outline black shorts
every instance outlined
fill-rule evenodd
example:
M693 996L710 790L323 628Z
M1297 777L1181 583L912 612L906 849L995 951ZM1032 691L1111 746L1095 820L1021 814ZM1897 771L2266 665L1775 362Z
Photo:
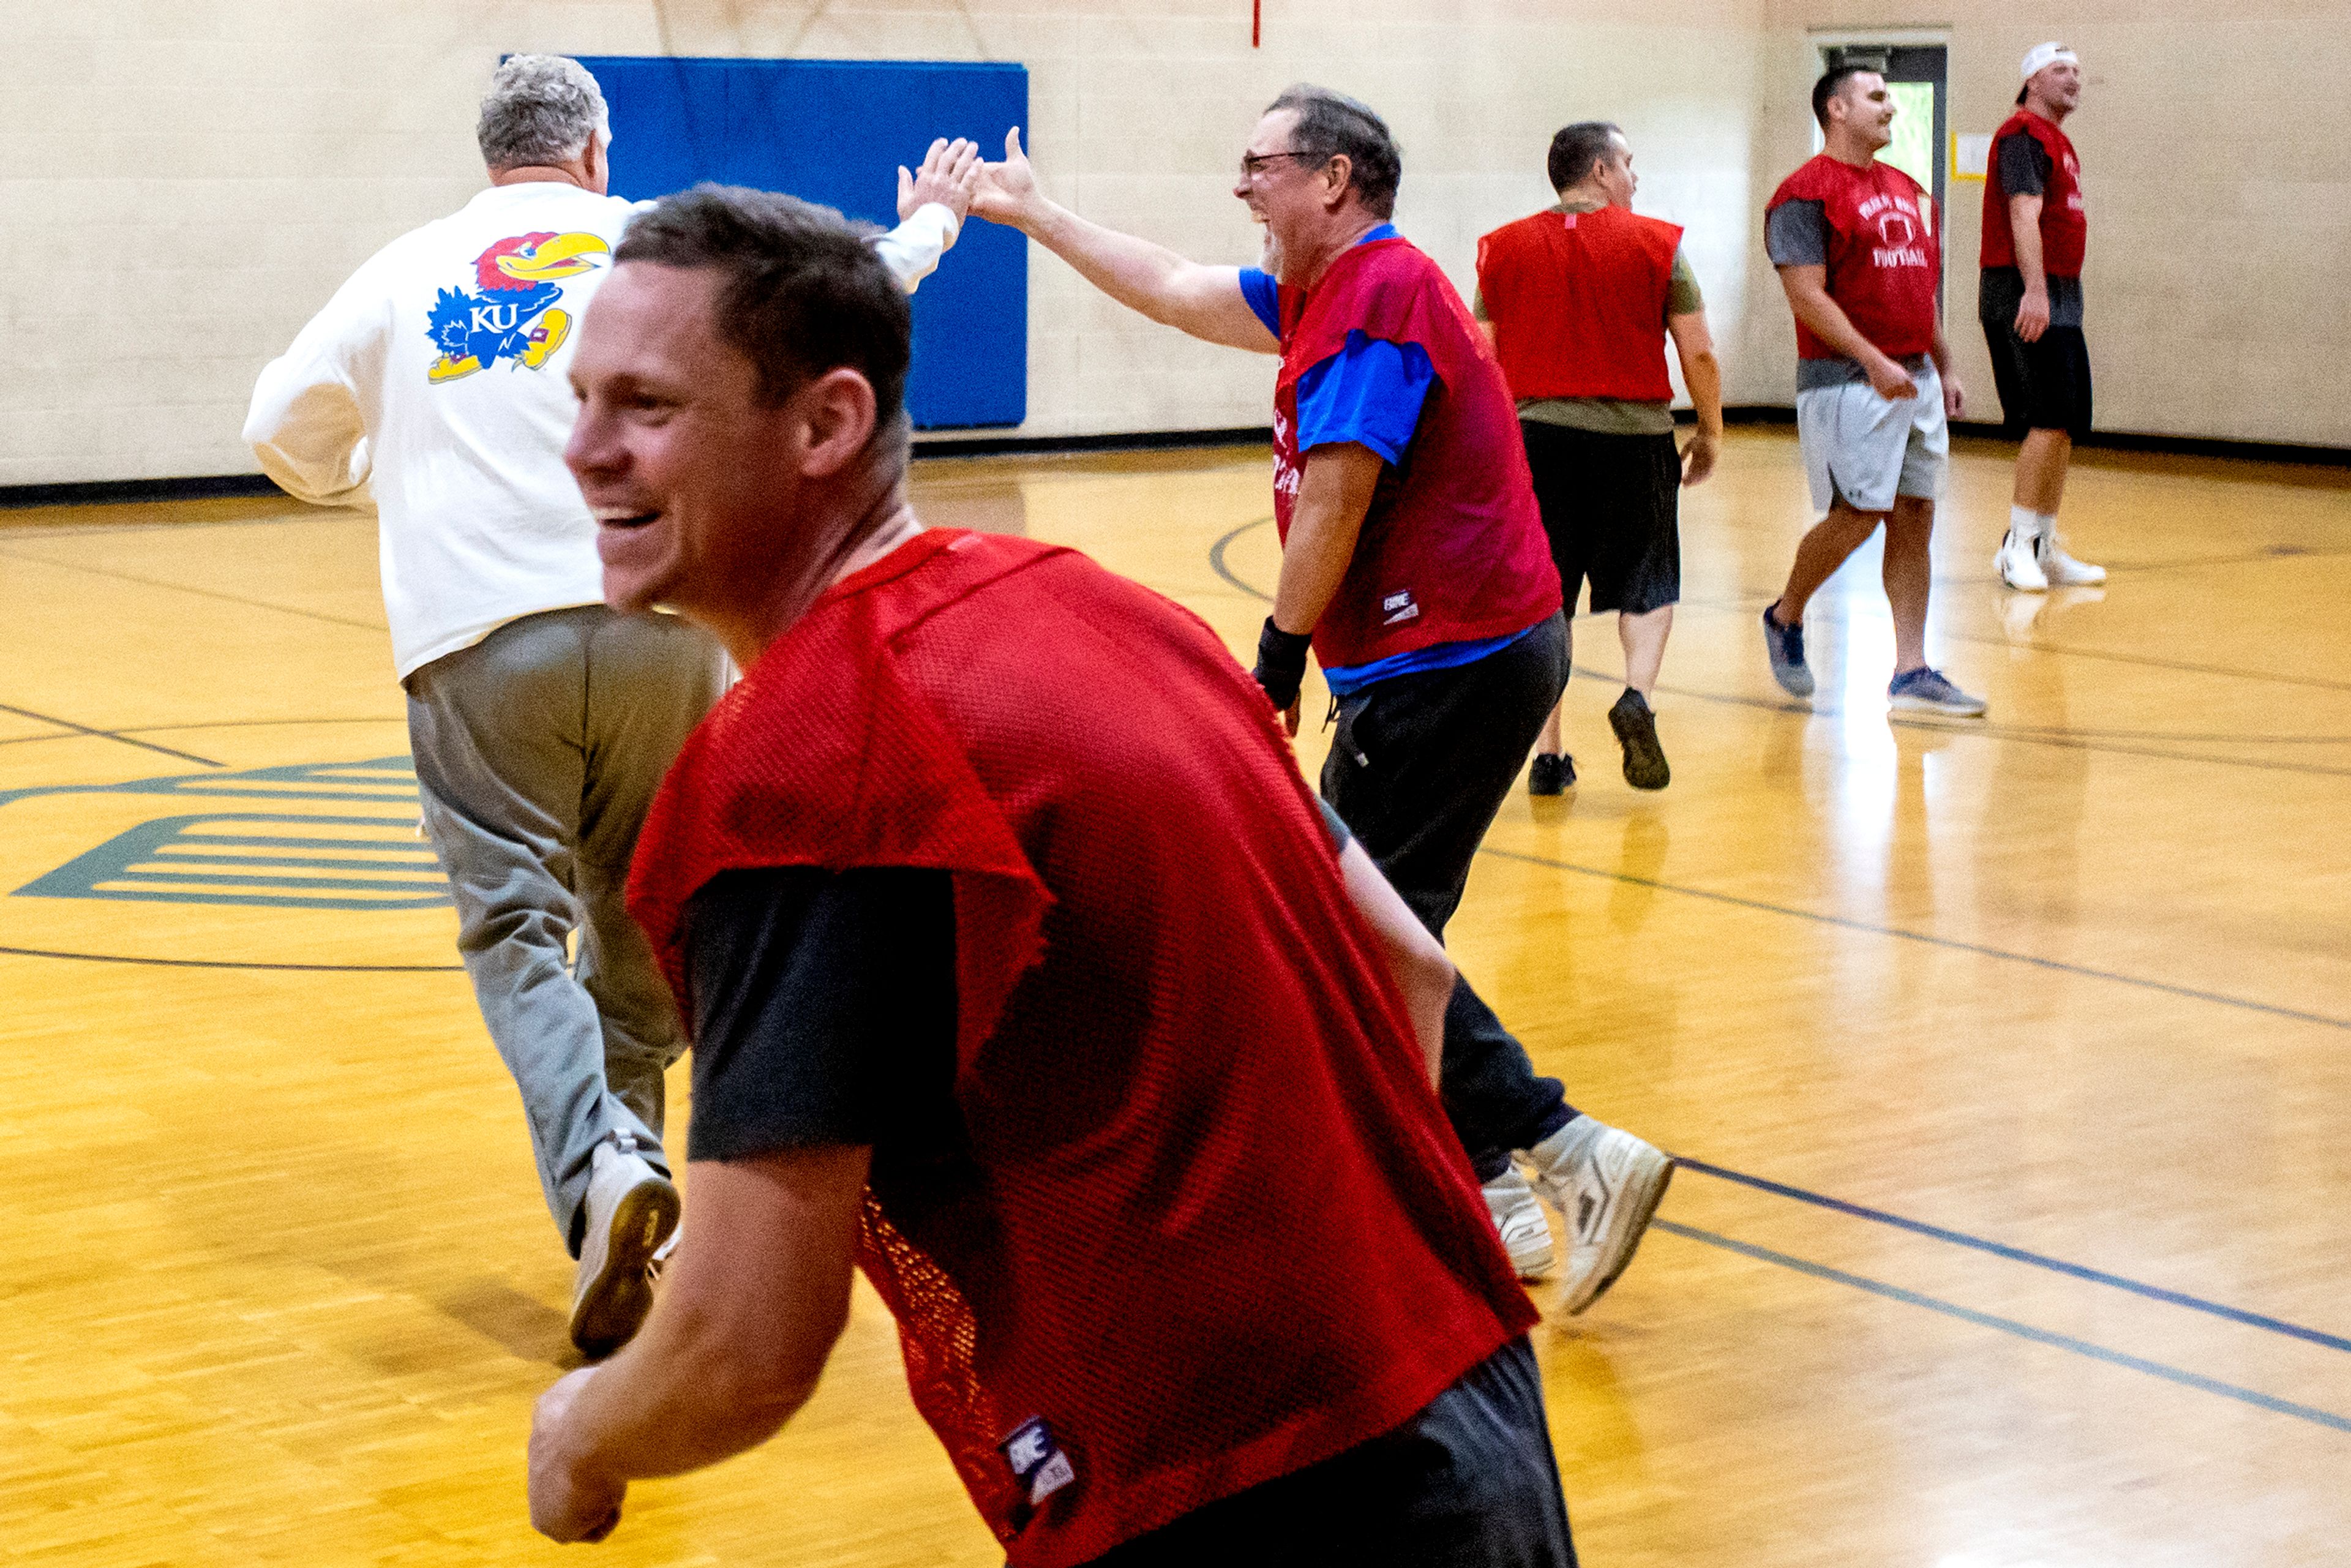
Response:
M2049 326L2037 341L2027 343L2016 335L2011 317L2002 321L1982 320L2007 433L2014 437L2031 430L2064 430L2077 440L2091 434L2093 406L2092 375L2083 332L2079 327Z
M1570 616L1583 580L1590 580L1589 609L1595 613L1614 611L1638 614L1674 604L1679 596L1678 498L1681 472L1677 442L1670 433L1647 435L1604 434L1524 419L1520 423L1537 499Z

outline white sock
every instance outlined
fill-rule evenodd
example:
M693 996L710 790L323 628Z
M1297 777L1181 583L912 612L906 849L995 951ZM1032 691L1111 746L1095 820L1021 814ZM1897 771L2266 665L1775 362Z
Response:
M2038 514L2022 506L2011 506L2009 531L2012 537L2029 545L2034 544L2043 534L2053 528L2054 519L2053 516Z
M2054 545L2057 518L2056 514L2035 514L2035 520L2037 527L2037 537Z

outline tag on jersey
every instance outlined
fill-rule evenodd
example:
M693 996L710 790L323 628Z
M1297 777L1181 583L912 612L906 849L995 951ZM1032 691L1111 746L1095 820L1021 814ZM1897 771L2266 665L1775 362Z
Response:
M1422 612L1409 590L1385 595L1381 606L1384 618L1382 624L1393 625L1416 619Z
M1032 1508L1042 1503L1045 1499L1074 1480L1074 1469L1069 1456L1060 1448L1049 1425L1040 1417L1032 1417L1015 1429L1000 1447L1017 1479L1026 1485L1028 1504Z

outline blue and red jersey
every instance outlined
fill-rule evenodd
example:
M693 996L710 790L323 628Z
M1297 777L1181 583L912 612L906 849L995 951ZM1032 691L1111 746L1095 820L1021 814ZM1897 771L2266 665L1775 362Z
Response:
M1506 645L1561 609L1562 591L1542 530L1510 393L1475 320L1435 262L1384 225L1334 261L1310 288L1276 287L1262 273L1243 273L1244 293L1283 346L1274 418L1276 523L1286 541L1305 454L1329 442L1359 441L1388 461L1364 521L1347 575L1314 632L1315 653L1334 689L1343 692L1392 674L1467 663Z

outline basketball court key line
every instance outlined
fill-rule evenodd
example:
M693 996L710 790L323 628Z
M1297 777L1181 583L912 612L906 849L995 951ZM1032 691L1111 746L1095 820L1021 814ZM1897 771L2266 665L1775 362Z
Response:
M2283 1399L2012 1320L1988 1313L1742 1241L1657 1218L1650 1228L1832 1282L1846 1285L1896 1301L1924 1308L1979 1326L2158 1378L2184 1386L2351 1435L2351 1418Z
M2024 1249L1758 1176L1744 1174L1681 1155L1674 1155L1676 1166L1844 1214L2125 1291L2338 1351L2351 1352L2351 1339Z
M215 768L225 767L225 763L152 742L132 738L127 734L88 727L65 719L5 704L0 704L0 711L35 721L52 725L79 737L114 740L123 744Z
M1582 865L1530 853L1489 846L1482 846L1478 853L1765 913L1779 915L1823 925L2033 966L2054 971L2343 1030L2351 1030L2351 1020L2062 961L1920 932L1877 925L1851 917L1775 904L1733 894L1665 883L1630 873Z

